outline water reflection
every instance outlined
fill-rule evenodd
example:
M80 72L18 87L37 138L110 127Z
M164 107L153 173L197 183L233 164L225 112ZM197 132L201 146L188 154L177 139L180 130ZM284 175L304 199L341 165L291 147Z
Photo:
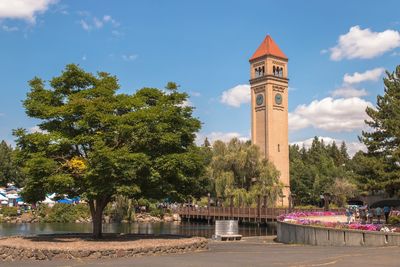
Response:
M152 234L163 234L186 235L209 237L213 235L215 226L202 223L185 222L177 223L178 222L166 223L163 222L159 223L119 223L103 224L103 232L116 233ZM90 233L92 230L92 225L89 223L24 223L18 224L0 223L0 236L23 235L48 234L57 233ZM271 223L266 226L244 225L239 225L239 233L244 236L255 236L276 235L276 227L274 223Z

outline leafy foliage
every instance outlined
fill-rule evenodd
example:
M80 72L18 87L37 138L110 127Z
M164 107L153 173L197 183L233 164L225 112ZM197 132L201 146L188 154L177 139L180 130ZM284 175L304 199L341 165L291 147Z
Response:
M341 206L345 200L355 194L352 190L346 190L354 185L353 175L349 167L350 160L345 143L341 144L339 149L335 142L327 145L321 140L315 137L309 149L301 148L297 145L292 145L289 150L290 166L290 174L291 192L295 194L295 200L297 204L308 205L318 205L320 201L320 196L326 193L336 194L335 186L343 188L346 184L346 189L342 192L340 197L334 198Z
M17 185L22 185L23 179L21 172L15 157L16 151L9 145L8 145L4 140L0 142L0 186L4 186L8 183L14 183Z
M270 203L274 203L283 186L279 181L279 173L273 165L262 157L257 146L251 145L250 142L242 142L235 138L227 144L221 141L215 141L210 151L210 162L207 168L207 176L211 179L214 189L212 193L218 198L226 200L231 196L234 196L234 201L237 205L242 204L248 204L250 205L254 203L258 195L264 196L265 194L269 199Z
M2 207L1 209L1 213L2 213L4 217L14 217L18 215L18 207L9 207L5 206L7 207Z
M74 222L77 220L82 219L80 218L86 219L90 217L90 212L88 206L89 205L83 204L71 205L69 204L57 203L51 208L49 208L47 213L43 217L43 221L46 222L52 222L63 223Z
M187 100L187 94L178 92L178 86L170 82L164 91L154 88L143 88L130 95L116 93L119 87L116 77L102 71L95 75L86 72L75 65L67 65L62 74L50 81L50 89L45 89L45 82L37 77L29 82L31 89L24 104L28 116L39 119L41 132L29 133L22 129L14 130L20 152L18 156L23 165L27 179L23 194L25 201L34 202L44 199L47 192L66 194L71 197L79 195L84 197L88 200L94 224L94 235L98 238L101 234L101 219L104 208L116 195L124 195L133 198L143 197L157 199L168 197L172 199L182 199L192 194L200 194L205 181L199 178L204 172L203 158L198 148L194 146L195 133L200 129L200 121L192 117L192 108L182 104Z

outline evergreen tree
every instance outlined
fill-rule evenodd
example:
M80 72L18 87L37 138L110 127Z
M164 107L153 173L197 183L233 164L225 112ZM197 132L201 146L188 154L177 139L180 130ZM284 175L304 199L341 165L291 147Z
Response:
M366 156L370 158L369 160L377 164L383 164L377 168L382 171L374 177L368 176L369 188L376 187L376 189L384 188L388 193L392 195L400 192L400 103L400 64L393 73L386 72L387 76L383 79L384 83L384 96L378 95L377 98L376 108L367 107L366 112L370 119L365 122L373 131L363 131L360 140L368 147L368 153Z
M340 188L351 188L346 186L353 183L351 172L346 169L346 164L348 156L346 147L342 144L340 150L334 141L331 145L326 145L325 142L317 137L315 137L310 148L308 150L303 146L301 150L297 145L290 146L289 152L290 164L290 178L291 190L296 196L296 200L297 204L310 204L315 205L320 202L320 195L328 192L332 192L332 186L336 184ZM344 194L352 190L341 190L344 192L341 197L336 198L340 204L343 204Z

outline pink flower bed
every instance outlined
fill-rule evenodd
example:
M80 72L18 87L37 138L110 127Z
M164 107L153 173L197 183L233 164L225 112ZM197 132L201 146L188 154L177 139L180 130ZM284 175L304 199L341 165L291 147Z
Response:
M284 221L302 225L311 225L316 226L343 229L363 230L368 231L380 231L383 225L379 224L362 224L355 222L349 224L340 222L325 222L318 220L307 219L307 217L322 216L334 216L343 215L343 213L339 213L326 211L324 212L297 212L286 214L280 215L278 218L279 221Z

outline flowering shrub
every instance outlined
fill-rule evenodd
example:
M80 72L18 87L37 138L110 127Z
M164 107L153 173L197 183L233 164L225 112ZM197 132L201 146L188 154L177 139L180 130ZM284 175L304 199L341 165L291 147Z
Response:
M342 213L337 213L329 211L315 211L313 212L296 212L285 214L278 216L278 220L281 221L285 220L286 219L292 219L296 220L300 218L316 216L329 216L342 215Z
M400 216L400 211L398 210L392 210L391 213L392 216Z
M343 215L343 213L339 213L333 212L326 211L322 212L297 212L286 214L280 215L278 218L279 221L289 222L302 225L310 225L324 227L342 229L364 230L367 231L380 231L383 226L380 224L362 224L355 222L349 224L340 222L325 222L317 220L308 219L307 217L322 216L332 216ZM389 230L392 231L394 230Z

